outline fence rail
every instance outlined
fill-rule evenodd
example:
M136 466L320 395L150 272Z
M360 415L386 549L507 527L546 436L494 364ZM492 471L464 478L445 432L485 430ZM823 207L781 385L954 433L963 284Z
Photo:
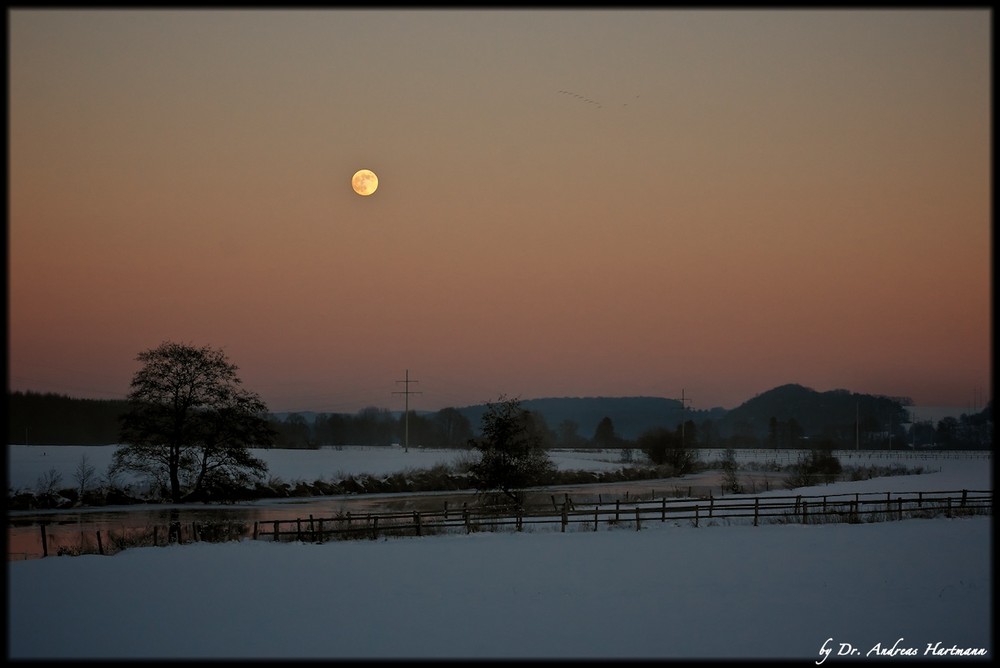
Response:
M254 522L252 527L244 523L196 523L124 529L119 533L97 531L92 538L81 532L78 544L50 545L45 526L41 526L41 557L49 556L50 548L57 554L114 554L127 547L203 541L214 542L252 538L256 540L324 542L338 540L488 531L522 531L538 527L543 530L597 531L601 526L641 529L644 524L655 522L689 522L694 526L717 523L734 524L789 523L878 522L917 517L984 515L992 514L992 490L956 490L950 491L895 493L854 493L814 495L694 497L628 498L597 502L575 503L568 493L559 498L551 494L551 505L533 505L519 509L497 506L463 504L460 509L449 508L446 502L441 510L352 514ZM22 559L34 556L25 552Z
M942 450L880 449L876 450L860 449L835 449L833 453L844 465L866 464L926 462L930 463L943 460L992 460L992 450ZM809 455L813 451L809 449L743 448L736 448L732 450L737 462L754 462L759 463L774 462L780 464L794 464L802 457ZM701 462L715 461L723 458L727 450L720 448L699 448L694 451Z
M743 496L710 497L706 499L667 499L602 502L578 505L566 494L561 504L537 506L514 509L497 506L464 506L459 510L445 508L439 511L371 513L354 515L347 513L331 517L313 517L255 522L252 537L257 540L322 542L355 538L377 538L381 536L417 536L441 533L513 530L523 531L526 525L558 526L560 530L597 530L601 527L632 526L639 531L646 522L690 522L696 527L705 522L750 523L791 523L814 524L833 522L853 523L897 520L920 517L992 514L992 490L958 490L953 491L899 493L860 493L825 495Z

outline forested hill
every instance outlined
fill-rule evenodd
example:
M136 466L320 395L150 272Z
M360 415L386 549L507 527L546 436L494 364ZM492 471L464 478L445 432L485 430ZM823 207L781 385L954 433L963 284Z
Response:
M741 436L776 447L788 447L804 437L814 440L818 438L830 439L839 444L854 443L858 433L863 432L870 437L899 431L897 443L901 443L903 425L909 421L907 408L913 401L905 397L890 397L853 393L846 390L836 390L821 392L796 384L787 384L757 395L727 413L717 426L724 436L739 440Z
M604 418L610 419L616 436L624 439L633 440L649 429L664 427L675 428L682 420L693 420L697 423L709 418L719 419L727 412L720 408L710 410L682 410L681 400L656 397L574 397L530 399L521 401L522 408L542 415L548 427L558 433L565 422L574 423L580 436L590 439L594 436L598 425ZM457 409L477 430L487 405L475 405Z
M542 417L553 434L553 443L595 444L598 425L607 417L616 438L632 442L648 430L659 428L676 429L682 420L696 425L696 442L707 447L800 447L804 443L831 443L839 447L885 448L908 443L970 448L991 447L992 403L976 414L943 420L937 424L910 424L906 407L913 404L908 398L860 394L842 390L820 392L790 383L759 394L733 409L714 408L705 410L682 407L680 400L657 397L570 397L521 400L521 407ZM95 400L29 392L8 392L8 443L36 445L105 445L119 442L120 418L128 409L125 400ZM314 416L296 413L271 416L279 435L277 447L313 447L326 444L386 445L401 441L403 427L398 412L365 410L354 416L325 415L323 431ZM486 403L419 415L409 426L414 440L433 447L439 444L431 432L448 422L456 414L468 422L460 438L450 440L442 447L464 447L468 437L478 433Z
M119 443L120 416L127 410L127 402L123 400L105 400L79 399L51 393L19 392L8 392L8 444L57 445L105 445Z

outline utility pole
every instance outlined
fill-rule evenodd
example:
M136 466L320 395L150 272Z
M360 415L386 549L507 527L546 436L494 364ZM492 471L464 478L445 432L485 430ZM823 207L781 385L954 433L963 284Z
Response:
M888 440L889 449L891 452L892 446L892 442L894 422L892 414L890 413L889 429Z
M410 381L407 368L404 380L396 381L398 383L404 383L404 391L396 391L392 394L404 394L404 423L405 427L404 444L404 452L408 452L408 418L409 414L408 403L408 398L410 394L420 394L422 393L409 390L409 384L420 382L418 381Z
M860 450L859 449L859 402L856 402L856 422L855 420L856 428L856 451Z
M689 402L692 400L689 398L685 398L684 393L684 389L682 388L681 398L677 400L681 402L681 439L682 437L681 447L684 448L685 446L685 402Z

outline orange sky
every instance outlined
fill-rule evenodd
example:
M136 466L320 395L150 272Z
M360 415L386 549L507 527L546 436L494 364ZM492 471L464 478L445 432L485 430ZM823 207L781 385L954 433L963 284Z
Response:
M124 398L140 353L167 340L222 348L272 410L351 412L367 406L402 409L405 372L413 380L409 408L432 410L516 396L688 396L691 408L731 407L783 383L913 398L916 404L980 408L991 396L991 12L987 10L348 11L344 10L9 10L9 388L96 398ZM361 167L377 172L380 188L368 198L353 193L349 179Z

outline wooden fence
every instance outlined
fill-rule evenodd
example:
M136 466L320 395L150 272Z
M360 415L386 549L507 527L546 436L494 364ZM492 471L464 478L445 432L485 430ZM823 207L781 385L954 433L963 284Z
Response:
M115 554L128 547L155 546L164 546L177 543L203 542L220 542L245 538L248 534L246 523L236 522L208 522L174 523L170 525L155 525L143 527L132 527L122 526L119 531L95 530L92 538L88 532L81 531L77 540L65 539L55 542L48 534L48 524L39 525L41 554L30 552L8 553L8 560L19 553L22 559L49 556L50 552L60 555L98 554L103 555Z
M203 541L216 542L251 537L258 540L323 542L337 540L487 531L524 531L527 526L544 530L597 531L602 525L608 528L624 527L638 529L651 522L687 522L696 527L704 524L819 523L896 521L903 518L992 514L992 491L951 491L899 493L862 493L827 495L735 496L696 498L640 498L633 496L611 501L576 503L566 493L560 498L551 494L551 505L536 505L517 510L496 506L464 505L457 509L444 504L442 510L356 514L345 513L332 517L314 517L254 522L252 528L243 523L195 523L127 529L116 535L108 531L106 543L99 530L92 541L82 532L76 545L49 546L45 525L40 527L42 558L54 547L57 554L114 554L127 547Z
M959 490L935 492L838 494L834 495L735 496L701 499L669 499L602 502L577 506L567 494L559 503L554 496L552 505L513 509L496 506L470 506L465 503L461 509L444 508L438 511L372 513L353 515L349 512L332 517L315 517L255 522L252 537L257 540L322 542L336 540L393 536L416 536L455 532L500 531L504 530L523 531L526 526L536 525L561 531L598 530L600 526L613 527L629 526L641 531L643 524L653 522L689 522L696 527L704 523L751 524L757 526L762 523L793 523L814 524L834 522L854 523L899 520L903 518L992 514L992 491Z

